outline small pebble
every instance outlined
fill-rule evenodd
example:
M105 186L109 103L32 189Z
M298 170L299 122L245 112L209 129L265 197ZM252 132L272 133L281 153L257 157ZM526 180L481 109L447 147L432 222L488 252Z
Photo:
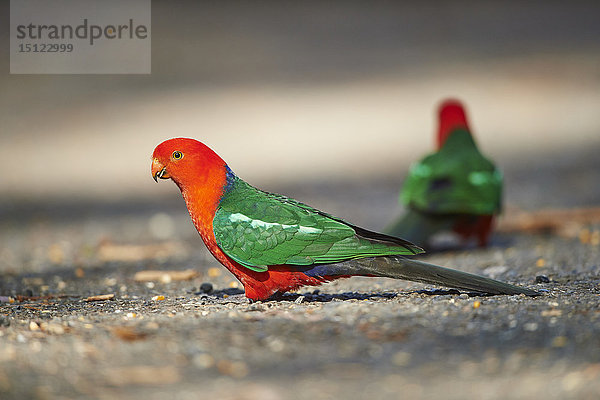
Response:
M523 329L526 331L532 332L537 330L538 328L538 324L535 322L529 322L531 323L526 323L523 325Z
M214 358L210 355L205 353L201 353L193 357L192 361L195 366L200 368L202 369L206 369L212 367L215 363L215 362Z
M220 268L212 267L208 269L208 276L212 278L213 278L217 277L221 275L221 270Z
M580 239L581 243L586 244L590 243L591 235L591 233L589 229L585 228L579 232L579 241Z
M65 333L65 328L60 324L56 323L52 323L42 322L40 325L40 329L45 332L50 334L61 335Z
M259 303L253 303L248 306L245 311L249 312L252 311L257 311L261 312L266 310L265 306Z
M216 365L219 372L224 375L228 375L234 378L243 378L248 374L249 370L246 364L242 361L238 361L220 360Z
M536 262L536 267L541 268L545 266L546 264L545 260L542 258L538 258L538 260Z
M397 366L405 366L409 364L411 360L411 353L403 351L399 351L392 356L392 363Z
M200 293L204 293L208 294L212 292L213 291L213 287L212 283L209 282L205 282L200 285L199 290Z
M159 325L157 322L151 321L152 322L148 322L145 326L145 329L150 330L158 330L160 326Z
M107 286L115 286L117 284L117 280L116 278L108 277L106 279L105 277L104 284Z
M561 348L559 347L564 347L567 343L567 338L564 336L556 336L552 341L552 347Z
M591 236L590 241L590 245L594 246L598 246L600 243L600 231L596 230L594 230Z
M539 275L535 277L535 283L549 283L550 281L550 280L547 276L543 275Z

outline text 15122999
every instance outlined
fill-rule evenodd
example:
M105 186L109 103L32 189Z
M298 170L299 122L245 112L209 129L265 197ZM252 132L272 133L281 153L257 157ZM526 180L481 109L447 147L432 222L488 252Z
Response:
M74 48L73 44L69 43L65 44L66 43L57 44L59 43L19 43L19 52L26 53L31 53L29 52L38 53L65 53L72 52Z

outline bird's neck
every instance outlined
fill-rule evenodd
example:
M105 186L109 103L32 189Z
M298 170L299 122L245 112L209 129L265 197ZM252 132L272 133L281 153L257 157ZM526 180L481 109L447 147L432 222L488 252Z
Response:
M186 182L176 182L180 189L187 206L188 211L195 226L206 244L214 242L214 238L212 221L221 199L228 187L228 181L229 169L225 164L225 167L208 169L203 170L202 174L198 174L192 179Z
M442 112L440 119L437 138L437 142L438 150L444 145L451 133L457 130L461 129L469 131L468 122L467 124L465 113L460 109L452 108L448 108Z
M449 132L442 146L437 151L445 151L451 153L455 153L459 151L466 150L477 149L477 146L475 142L473 137L467 128L463 128L459 127Z

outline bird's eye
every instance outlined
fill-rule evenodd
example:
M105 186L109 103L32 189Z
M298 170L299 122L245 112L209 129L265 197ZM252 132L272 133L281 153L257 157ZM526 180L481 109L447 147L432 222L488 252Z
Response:
M172 154L173 161L174 160L179 160L183 158L183 153L182 153L179 151L174 151Z

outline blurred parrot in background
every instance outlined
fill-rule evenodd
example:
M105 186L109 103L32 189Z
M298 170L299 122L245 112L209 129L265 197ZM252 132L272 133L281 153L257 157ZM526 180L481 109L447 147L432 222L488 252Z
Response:
M503 181L502 174L491 161L480 153L469 128L463 105L459 101L451 99L443 102L439 108L439 126L437 134L437 152L428 155L412 166L400 192L399 200L407 209L406 213L384 231L390 235L401 236L421 246L427 247L435 234L442 232L455 232L465 241L474 236L480 248L487 246L493 226L494 216L500 213Z
M154 179L172 179L181 191L193 223L211 254L243 284L246 296L251 300L263 300L306 285L312 286L336 279L354 276L372 276L396 278L494 294L515 294L538 295L534 291L471 274L437 266L403 256L421 253L422 249L405 240L360 228L288 197L262 191L251 186L238 177L218 155L205 145L193 139L175 138L159 144L153 152L151 172Z

